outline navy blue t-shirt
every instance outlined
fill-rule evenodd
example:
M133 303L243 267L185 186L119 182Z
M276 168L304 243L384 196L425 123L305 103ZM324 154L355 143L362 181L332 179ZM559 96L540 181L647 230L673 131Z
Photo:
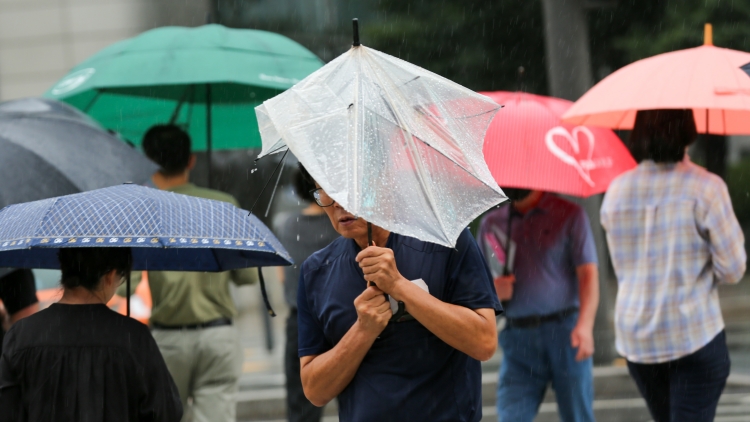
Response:
M340 420L361 422L416 421L479 421L481 417L481 369L478 361L446 344L415 320L389 324L367 353L351 383L338 396ZM366 281L355 259L360 250L354 240L341 237L303 262L298 291L299 356L319 355L333 348L358 319L353 302L366 288ZM498 313L502 312L489 271L476 243L466 229L460 236L454 249L391 233L385 246L393 250L399 272L408 280L423 279L428 286L430 294L442 301L473 309L492 308Z

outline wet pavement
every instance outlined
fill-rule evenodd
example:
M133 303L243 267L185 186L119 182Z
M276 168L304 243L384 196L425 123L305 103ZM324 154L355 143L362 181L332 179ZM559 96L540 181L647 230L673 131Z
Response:
M282 300L281 288L270 270L265 270L273 307L279 316L270 320L275 345L270 352L267 348L267 338L265 334L262 302L257 286L240 288L236 292L240 313L237 322L245 355L238 399L238 421L251 421L280 422L285 420L285 397L283 367L284 325L288 311ZM732 373L720 402L715 422L750 422L750 276L737 285L719 287L721 302L727 328L727 336L732 362ZM633 383L621 361L615 361L611 366L595 367L595 416L598 421L627 422L651 421L649 414ZM499 351L491 360L483 364L483 422L496 421L495 396L498 369L503 355ZM540 422L559 421L553 392L550 388L535 421ZM326 407L324 422L337 421L335 401Z

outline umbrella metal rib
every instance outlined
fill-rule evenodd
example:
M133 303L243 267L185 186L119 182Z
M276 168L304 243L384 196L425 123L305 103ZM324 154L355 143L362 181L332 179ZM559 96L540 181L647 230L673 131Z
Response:
M473 172L462 165L432 144L421 137L407 130L406 131L410 136L420 141L426 145L432 148L438 153L453 163L473 178L489 187L492 187ZM393 120L398 120L398 118L395 111L389 102L391 100L386 98L385 104L388 106L388 110L392 112L394 119L390 119L372 108L365 107L370 113L381 118L395 126L397 128L404 130L404 125L401 123ZM437 133L444 136L440 136L451 144L454 139L449 135L445 129L436 125L438 127L430 126L435 128ZM475 115L452 118L454 120L459 120L465 118L476 117L496 111L495 109L481 113L475 114ZM426 117L428 121L430 116L422 110L415 108L416 111ZM272 154L274 152L268 152L266 155Z
M427 174L418 152L413 142L412 133L404 125L404 119L396 109L391 106L393 100L390 97L390 89L382 90L387 101L386 102L397 121L397 127L401 129L405 141L411 153L412 158L417 167L417 172L421 175ZM440 226L441 231L445 231L446 227L437 209L437 202L431 189L424 185L420 185L427 198L434 215ZM373 72L375 78L377 78L381 87L385 86L377 72ZM385 70L380 68L383 72Z

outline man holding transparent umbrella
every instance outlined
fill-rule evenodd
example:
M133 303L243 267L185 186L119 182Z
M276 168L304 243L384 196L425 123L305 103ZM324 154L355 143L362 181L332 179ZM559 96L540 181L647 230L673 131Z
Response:
M316 181L315 195L341 237L303 262L298 290L299 344L302 383L307 397L318 406L338 397L341 421L425 420L434 421L481 420L481 370L479 361L489 359L496 349L495 314L502 311L487 266L466 227L480 213L506 199L489 171L481 150L487 126L500 106L492 100L412 64L359 44L357 20L353 21L353 48L289 89L255 108L264 148L259 157L290 150Z
M373 244L368 246L367 222L346 211L317 185L314 195L318 204L324 208L334 228L342 236L303 263L298 291L299 339L302 384L306 395L314 405L322 406L337 396L341 421L423 420L436 421L479 421L481 417L481 371L479 361L488 360L495 352L497 339L495 317L501 310L489 273L477 246L467 230L461 233L454 249L400 235L372 225ZM403 312L390 300L403 302Z

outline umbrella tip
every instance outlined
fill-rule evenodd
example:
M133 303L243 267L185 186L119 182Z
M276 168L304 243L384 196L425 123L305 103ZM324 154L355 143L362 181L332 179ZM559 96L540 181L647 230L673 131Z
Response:
M352 19L353 31L353 44L351 44L355 47L360 46L359 36L358 19L359 18L354 18Z
M713 44L712 28L712 24L708 23L705 23L704 28L704 45L712 46Z

